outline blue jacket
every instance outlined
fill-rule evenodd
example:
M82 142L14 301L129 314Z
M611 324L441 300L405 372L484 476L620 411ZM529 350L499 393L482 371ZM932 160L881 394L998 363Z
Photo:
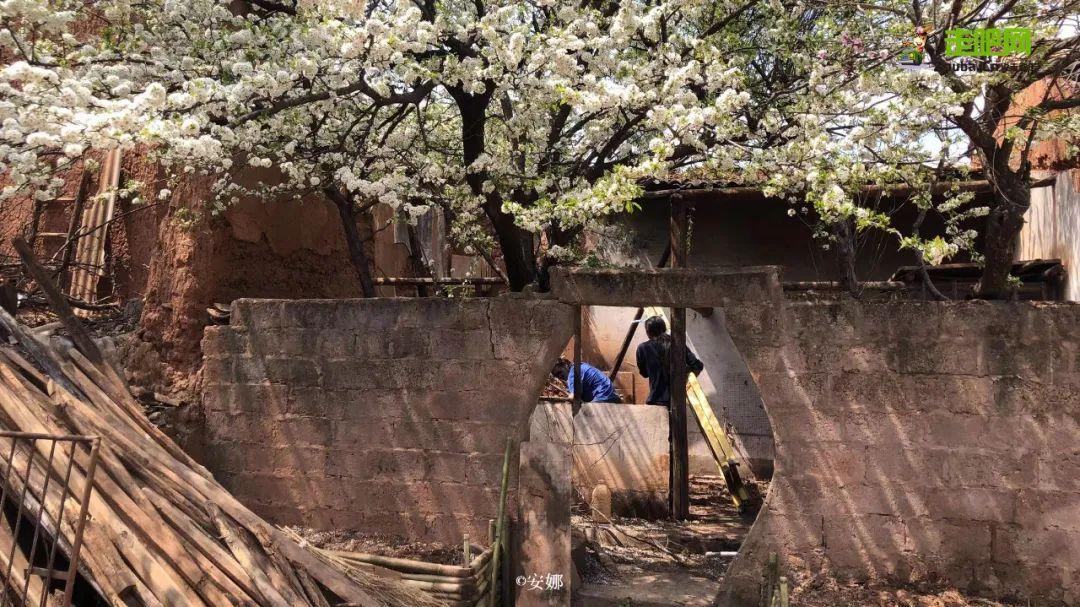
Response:
M583 362L581 366L582 388L582 402L601 402L618 403L622 401L615 392L612 383L604 373L592 366ZM574 394L574 370L572 365L567 380L569 393Z

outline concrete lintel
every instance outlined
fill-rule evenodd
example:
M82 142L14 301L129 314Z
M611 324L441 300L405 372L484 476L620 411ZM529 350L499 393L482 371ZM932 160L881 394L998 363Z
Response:
M552 272L552 290L557 299L565 303L579 305L637 306L654 306L697 308L723 307L748 302L779 301L782 296L779 281L779 268L774 265L733 268L671 268L640 270L636 269L608 269L558 268Z

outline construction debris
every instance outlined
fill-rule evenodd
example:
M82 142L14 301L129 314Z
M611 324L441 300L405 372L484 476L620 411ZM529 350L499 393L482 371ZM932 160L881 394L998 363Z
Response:
M92 478L93 491L87 505L90 517L83 539L80 572L107 604L118 606L188 605L193 606L257 605L278 607L347 605L409 607L444 604L371 566L358 566L303 547L285 533L256 516L219 485L205 468L194 461L147 419L120 375L106 360L52 283L39 281L76 345L56 349L20 324L8 313L0 311L0 323L20 346L0 346L0 427L5 430L55 435L81 435L101 438L97 472ZM41 480L65 475L44 452L32 459L34 474L26 481L4 477L9 500L22 493L25 500L49 504L71 500L60 520L51 522L69 546L74 539L74 523L66 514L80 512L79 498L86 483L88 462L77 451L67 493ZM42 270L31 257L24 258L32 274Z

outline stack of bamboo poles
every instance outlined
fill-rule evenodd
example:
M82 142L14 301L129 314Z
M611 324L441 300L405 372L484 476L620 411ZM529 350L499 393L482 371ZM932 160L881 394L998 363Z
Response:
M365 570L377 575L396 578L404 585L425 592L442 604L454 607L473 607L479 605L487 605L490 585L493 549L469 545L470 552L477 552L476 556L470 558L466 565L448 565L355 552L314 549L317 553L329 562L340 563L343 568Z
M22 348L0 346L0 428L46 434L100 436L100 458L92 482L79 571L109 605L218 607L232 605L287 607L340 605L413 607L440 604L428 595L395 580L337 564L305 548L251 512L219 485L212 476L148 421L117 371L108 363L23 241L15 246L64 323L76 347L55 349L0 310L0 325ZM72 544L80 497L87 481L87 457L77 452L68 492L62 494L59 481L45 486L46 475L63 478L63 470L48 469L47 457L32 458L33 474L28 475L27 500L48 505L48 512L61 512L56 501L71 500L61 521L45 521L61 538L61 546ZM20 495L22 479L9 477L9 495Z

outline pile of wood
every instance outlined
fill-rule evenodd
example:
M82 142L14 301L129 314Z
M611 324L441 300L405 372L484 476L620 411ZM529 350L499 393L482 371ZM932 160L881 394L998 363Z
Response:
M108 604L116 606L204 606L251 605L280 607L348 605L416 607L441 603L398 580L324 557L301 545L248 510L147 419L118 372L107 361L44 272L23 246L22 255L62 320L76 348L51 346L0 310L0 325L19 345L0 345L0 429L56 435L87 435L102 438L93 484L78 571ZM33 469L23 493L22 479L5 476L9 495L47 505L70 499L63 520L51 528L63 536L61 545L71 545L88 467L87 458L77 452L68 491L61 493L60 483L44 484L45 475L62 477L64 470L47 469L51 460L43 456L30 459Z
M483 607L491 604L489 599L491 583L494 551L492 547L485 548L465 542L466 565L449 565L381 555L339 550L313 549L322 557L345 568L367 570L376 575L396 577L405 585L425 592L449 607ZM300 539L294 532L286 530L293 538Z

